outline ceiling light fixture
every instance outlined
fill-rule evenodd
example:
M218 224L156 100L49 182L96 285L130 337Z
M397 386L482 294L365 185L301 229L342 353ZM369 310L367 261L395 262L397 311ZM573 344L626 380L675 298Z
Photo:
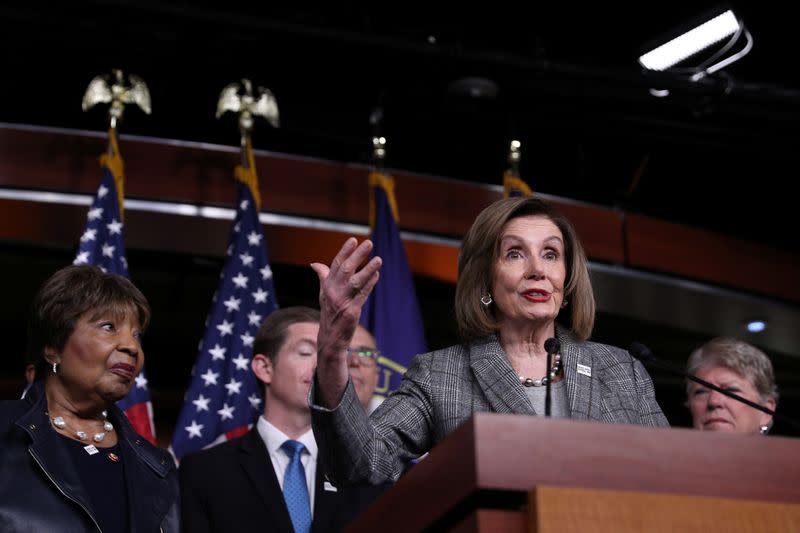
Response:
M685 72L691 73L690 80L695 81L719 70L745 56L752 49L753 38L742 22L731 9L723 8L721 13L719 9L671 32L667 38L659 40L662 45L647 47L648 51L639 57L639 63L646 69L656 71ZM730 53L735 44L740 41L743 36L746 42L738 52ZM675 66L685 62L691 58L697 58L695 64L677 68ZM707 54L702 56L701 52Z
M766 321L759 319L749 320L746 324L746 328L748 332L753 333L757 333L761 332L765 330L767 325Z

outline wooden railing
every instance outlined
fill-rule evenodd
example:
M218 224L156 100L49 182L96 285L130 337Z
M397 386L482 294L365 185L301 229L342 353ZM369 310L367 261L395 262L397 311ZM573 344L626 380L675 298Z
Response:
M702 281L791 302L800 302L800 286L794 282L800 267L798 254L664 221L626 213L611 208L547 196L574 223L590 259ZM230 206L233 202L232 171L239 158L238 148L122 136L121 147L126 163L126 197L207 206ZM359 165L265 152L256 153L264 212L366 225L368 216L367 168ZM98 156L105 148L105 134L5 125L0 127L0 188L94 194L100 179ZM479 211L502 195L500 187L393 170L402 230L460 240ZM222 220L127 210L126 235L128 247L221 256L226 245L229 223ZM81 206L0 198L0 240L37 242L73 246L84 225L86 208ZM273 261L296 264L332 257L347 234L336 230L268 224L265 228ZM441 244L408 239L406 246L413 272L453 283L456 279L456 241Z

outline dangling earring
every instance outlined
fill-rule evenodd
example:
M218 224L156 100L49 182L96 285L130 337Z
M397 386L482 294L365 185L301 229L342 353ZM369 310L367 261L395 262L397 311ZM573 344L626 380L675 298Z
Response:
M566 299L565 298L562 302L561 306L560 306L562 309L567 307L568 303L568 300Z
M491 294L487 292L487 293L480 298L481 303L485 306L487 306L487 307L493 303L493 300Z
M53 374L57 374L57 368L58 364L57 362L53 362L52 365L52 370Z
M769 426L765 425L761 425L763 426L760 426L760 434L765 435L769 430Z

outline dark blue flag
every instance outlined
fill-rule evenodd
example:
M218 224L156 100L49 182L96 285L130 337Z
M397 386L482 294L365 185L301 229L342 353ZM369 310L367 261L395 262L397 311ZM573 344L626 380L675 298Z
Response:
M521 179L516 173L510 171L506 171L503 178L504 194L504 198L513 197L532 196L533 192L526 182Z
M398 387L404 373L414 356L427 351L423 326L413 280L397 226L397 211L394 196L394 179L387 175L375 172L370 174L372 240L374 244L372 256L380 256L383 261L379 280L363 307L360 323L375 336L378 349L382 354L378 361L381 373L375 395L384 396Z
M171 449L178 461L186 454L243 434L251 427L264 408L261 388L251 369L253 342L258 328L268 314L277 308L267 249L258 215L259 196L253 156L249 140L245 146L249 167L237 167L237 208L220 282L212 302L212 308L206 322L206 332L200 344L190 383L174 432Z
M118 146L116 131L113 127L109 132L109 153L101 155L103 176L94 201L88 213L86 227L81 237L77 255L73 263L77 265L84 264L96 265L105 271L129 277L123 233L124 164ZM155 430L148 382L143 369L135 379L135 383L128 395L117 404L126 414L135 430L155 445Z

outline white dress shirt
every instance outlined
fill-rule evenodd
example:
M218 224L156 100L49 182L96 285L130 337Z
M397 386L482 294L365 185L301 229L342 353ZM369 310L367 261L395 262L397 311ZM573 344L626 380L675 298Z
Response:
M267 449L282 492L284 481L284 475L291 459L281 448L284 442L291 439L261 416L257 423L257 429ZM301 462L304 467L312 516L314 508L316 470L318 455L318 449L311 429L296 439L306 447L301 456Z
M367 413L368 415L372 413L385 399L385 397L375 395L371 397L367 407Z

